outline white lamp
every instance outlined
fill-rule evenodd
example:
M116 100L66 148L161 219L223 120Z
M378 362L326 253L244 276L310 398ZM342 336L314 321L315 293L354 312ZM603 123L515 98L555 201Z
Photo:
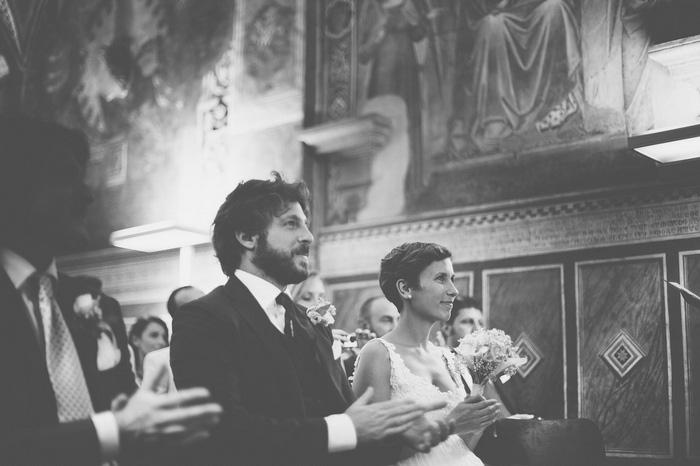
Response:
M629 137L628 142L628 146L638 152L660 163L666 163L677 162L696 158L700 158L700 123L695 125L663 130L658 130L645 133L635 136Z
M206 243L210 241L210 236L209 232L194 227L179 225L169 221L165 221L151 224L142 225L113 232L110 236L110 243L117 247L145 252L153 252L166 250Z

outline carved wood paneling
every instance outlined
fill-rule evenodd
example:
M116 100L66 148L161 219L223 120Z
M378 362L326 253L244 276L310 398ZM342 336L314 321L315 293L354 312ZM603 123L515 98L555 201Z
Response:
M683 303L684 352L686 411L686 422L687 456L696 459L700 459L700 444L697 440L700 436L700 313L699 309ZM700 292L700 252L696 251L691 253L683 254L681 263L682 267L682 280L684 285L696 294Z
M564 333L562 267L557 265L543 267L485 270L483 284L484 309L487 327L504 330L514 341L523 333L537 346L543 357L524 380L520 375L515 375L504 386L515 402L519 413L531 413L544 418L566 418L566 375L564 361Z
M669 457L672 453L672 428L670 392L671 369L666 298L663 283L665 276L665 256L649 256L645 257L576 263L576 291L579 367L579 415L594 420L602 430L608 456L632 456ZM600 356L623 332L637 345L644 355L637 365L622 377ZM614 353L621 362L627 362L634 349L630 347Z

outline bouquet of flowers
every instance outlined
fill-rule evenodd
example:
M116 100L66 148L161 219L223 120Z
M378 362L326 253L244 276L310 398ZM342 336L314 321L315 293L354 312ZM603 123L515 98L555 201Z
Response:
M495 329L482 329L466 336L460 340L459 346L455 349L460 363L469 369L474 381L472 395L481 394L486 383L503 373L506 378L504 382L514 374L517 367L527 362L527 358L521 357L517 354L518 348L513 346L511 338L501 330Z
M322 324L327 327L335 322L334 317L336 314L336 309L334 305L322 298L319 298L317 304L307 309L306 312L307 317L315 324Z

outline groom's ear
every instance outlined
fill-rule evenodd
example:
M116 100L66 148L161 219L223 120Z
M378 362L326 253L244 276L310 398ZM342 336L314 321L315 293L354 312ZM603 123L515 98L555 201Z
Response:
M235 234L237 241L242 245L244 249L252 251L256 249L260 234L252 234L248 232L240 231L236 231Z

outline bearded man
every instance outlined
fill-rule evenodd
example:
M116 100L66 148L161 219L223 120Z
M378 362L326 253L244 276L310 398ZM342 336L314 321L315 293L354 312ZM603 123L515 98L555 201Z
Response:
M213 245L228 282L207 295L180 308L174 319L171 347L171 363L177 388L204 385L224 408L224 418L208 443L183 460L184 464L297 465L354 464L388 464L396 462L402 444L424 451L446 438L450 428L447 424L429 422L422 414L438 406L404 399L371 404L371 389L356 400L339 362L332 357L332 331L321 323L315 325L284 291L288 285L302 282L309 274L309 253L313 238L308 226L309 193L304 182L287 183L274 171L272 180L252 180L239 184L220 208L214 221Z

